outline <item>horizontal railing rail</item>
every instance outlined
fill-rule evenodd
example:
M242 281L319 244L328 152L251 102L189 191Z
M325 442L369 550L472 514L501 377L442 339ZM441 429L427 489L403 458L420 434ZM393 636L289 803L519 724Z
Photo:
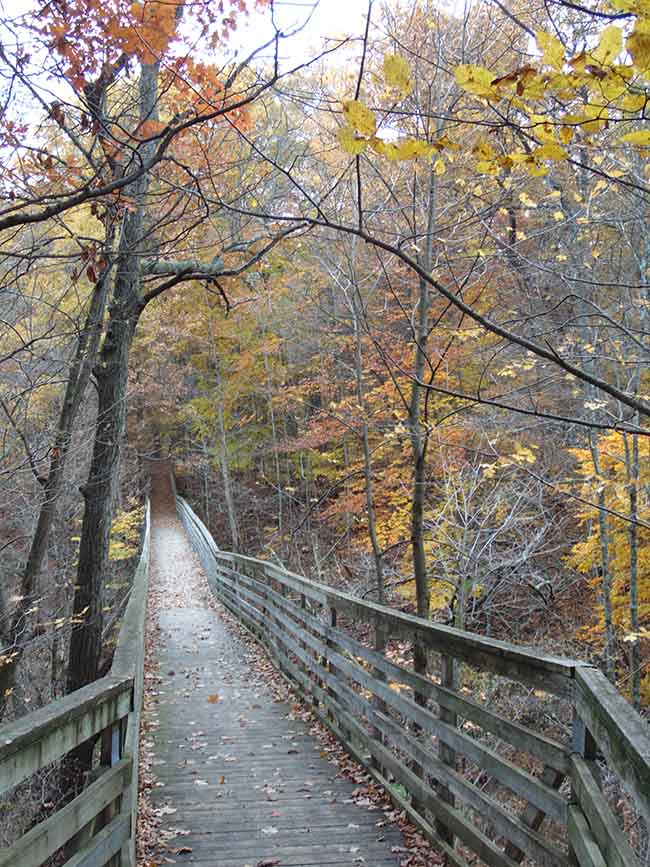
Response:
M439 625L338 591L265 561L219 550L203 524L183 499L177 498L178 510L216 596L265 645L278 666L319 717L445 855L449 864L467 867L466 849L490 867L513 867L523 861L542 867L636 867L640 862L600 786L599 762L604 762L626 788L640 816L650 819L650 741L647 724L598 670L580 661L551 655ZM495 675L526 687L525 700L532 701L539 718L565 716L566 726L555 724L551 733L507 716L499 707L477 702L448 673L458 672L462 663L475 690ZM414 672L394 651L396 641L418 642L439 657L440 680ZM388 651L380 652L367 645L368 626L389 640Z
M91 740L101 737L101 764L89 774L89 784L73 800L38 824L0 854L0 867L38 867L65 847L75 850L63 867L102 867L107 864L123 867L135 867L135 833L137 810L139 725L143 693L144 633L149 565L150 511L147 503L141 556L134 577L129 600L119 632L111 669L108 675L13 722L0 726L0 795L4 794L42 768L63 758L72 751Z

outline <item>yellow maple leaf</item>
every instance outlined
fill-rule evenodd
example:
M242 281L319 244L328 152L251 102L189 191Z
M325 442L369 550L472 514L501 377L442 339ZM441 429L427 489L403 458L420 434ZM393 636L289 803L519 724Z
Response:
M500 170L498 165L494 161L486 160L479 160L476 164L476 168L478 172L492 176L498 175Z
M618 11L629 12L644 16L650 16L650 0L609 0L609 4Z
M623 45L623 37L622 30L618 27L614 25L610 25L603 30L600 37L599 44L591 53L592 60L601 66L612 64L622 49Z
M624 97L620 102L620 108L626 111L635 113L644 108L647 100L645 93L639 93L637 94L631 93L624 96Z
M384 56L383 66L384 78L389 86L395 88L400 91L401 95L405 97L412 91L413 87L411 76L411 70L409 65L405 58L396 54L388 54Z
M638 147L650 147L650 130L638 130L624 135L618 139L621 142L629 143Z
M368 136L374 136L377 129L377 124L374 112L357 100L347 100L342 103L344 116L352 128L363 135Z
M495 158L496 152L490 143L483 138L479 138L471 152L481 160L491 160Z
M556 161L564 160L568 157L568 153L565 148L564 148L558 144L546 143L539 147L534 151L533 156L537 159Z
M396 144L396 158L402 160L408 160L431 155L435 149L425 141L412 138L399 140Z
M626 47L633 59L635 65L642 71L644 71L650 68L650 21L643 19L638 19L632 32L626 41Z
M355 156L363 152L367 144L366 139L358 137L353 128L347 125L339 128L337 132L337 138L342 148L348 153Z
M439 150L445 149L453 151L459 151L463 148L455 142L450 140L445 134L434 141L433 144L436 149Z
M498 95L496 90L492 83L495 77L491 71L481 66L470 64L462 64L454 68L454 77L461 88L467 92L485 97L494 97Z
M548 175L548 168L533 161L526 164L526 169L531 176L536 177L542 177Z
M558 70L562 69L565 59L565 52L564 47L560 41L554 36L543 31L537 31L536 36L537 45L542 54L542 60L544 64Z

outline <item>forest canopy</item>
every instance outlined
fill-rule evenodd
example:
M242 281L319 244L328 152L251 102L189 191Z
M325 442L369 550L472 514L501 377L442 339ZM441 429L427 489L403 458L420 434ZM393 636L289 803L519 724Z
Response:
M650 86L650 4L645 0L437 3L370 2L360 10L358 28L346 30L336 3L283 12L282 3L55 0L3 11L0 27L0 411L3 420L0 525L0 709L11 716L90 682L105 670L138 544L146 485L145 458L169 456L177 465L179 483L223 547L271 559L310 577L460 628L581 656L598 663L638 709L650 703L650 355L650 129L646 115Z

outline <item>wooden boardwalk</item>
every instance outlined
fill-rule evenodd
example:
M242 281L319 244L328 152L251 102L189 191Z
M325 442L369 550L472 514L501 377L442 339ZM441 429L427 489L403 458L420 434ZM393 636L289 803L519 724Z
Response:
M157 515L154 507L152 545L154 593L159 587L159 637L155 651L161 679L153 719L153 773L159 784L153 788L154 807L162 810L163 839L166 843L160 854L176 863L201 863L218 867L291 867L323 865L397 867L404 856L390 850L403 846L402 834L393 826L377 826L384 813L351 802L354 785L337 775L337 768L321 754L322 746L309 732L309 724L295 719L290 705L275 700L270 689L250 665L252 651L230 631L217 613L204 604L204 586L197 576L198 567L181 523L169 514ZM168 831L181 832L167 841Z

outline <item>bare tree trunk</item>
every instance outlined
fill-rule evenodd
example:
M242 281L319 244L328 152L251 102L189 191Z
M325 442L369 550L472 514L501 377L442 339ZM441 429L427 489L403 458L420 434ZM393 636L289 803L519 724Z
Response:
M610 558L610 545L608 519L606 511L606 498L604 484L599 484L597 496L601 559L601 588L603 601L605 632L605 643L604 654L605 672L609 680L615 683L615 632L613 623L612 602L612 580ZM592 461L596 474L600 476L600 466L598 446L592 431L589 431L589 441Z
M225 422L225 411L222 381L219 376L217 387L217 417L219 432L219 456L225 500L233 551L240 551L240 541L235 504L233 495L227 447L227 434Z
M226 428L225 413L224 385L221 370L221 364L216 345L212 321L208 315L209 350L215 377L218 433L218 451L222 480L224 496L233 551L240 551L240 542L236 510L233 493L228 454L227 432Z
M210 521L209 479L210 465L207 439L204 438L202 443L203 451L203 489L204 511L206 526L209 527Z
M628 463L628 473L630 516L631 522L629 526L630 562L630 594L629 605L631 638L630 643L630 667L632 704L639 711L641 707L641 666L639 634L640 627L638 597L638 558L639 546L637 521L638 517L639 452L639 442L638 435L632 434L632 441L631 458ZM626 458L629 451L626 447ZM637 416L636 423L639 421Z
M428 441L428 431L422 425L422 401L426 391L421 385L427 360L427 347L429 336L430 293L428 282L420 280L417 313L417 323L413 326L415 346L414 377L412 384L409 412L409 423L413 460L413 486L411 516L411 541L413 568L416 587L417 616L429 618L430 594L426 566L426 557L424 543L424 518L426 475L426 456ZM427 232L424 253L419 256L419 262L427 271L431 270L433 253L433 233L436 216L436 175L430 170L429 189L427 208ZM427 671L427 650L416 643L414 650L414 670L423 674Z
M75 422L86 391L100 339L110 277L111 267L109 263L101 275L94 288L84 326L77 341L74 359L68 378L53 445L51 450L48 474L43 483L43 498L26 565L22 575L18 599L7 635L2 637L3 653L8 655L8 660L0 669L0 719L4 714L7 700L13 693L18 665L26 645L26 638L29 631L29 614L39 593L38 580L47 551L49 535L56 514L57 500L61 487ZM107 259L110 259L114 231L111 232L106 244Z
M67 684L68 691L76 690L97 678L101 654L103 583L108 560L114 493L118 479L120 448L125 426L129 352L143 305L140 293L140 258L138 254L144 232L144 202L150 178L145 174L134 184L133 197L137 204L135 210L127 210L124 215L116 266L116 273L106 330L98 362L94 370L98 391L98 410L92 459L87 483L82 490L85 502L73 612L74 625L71 636ZM140 116L143 121L157 119L157 97L158 63L142 66L140 78ZM84 768L90 765L91 749L83 746L74 757Z
M267 352L264 350L264 362L266 377L267 402L272 435L275 478L277 490L278 512L278 531L281 539L283 539L283 499L282 482L275 413L273 402L273 393L271 375L271 371Z

